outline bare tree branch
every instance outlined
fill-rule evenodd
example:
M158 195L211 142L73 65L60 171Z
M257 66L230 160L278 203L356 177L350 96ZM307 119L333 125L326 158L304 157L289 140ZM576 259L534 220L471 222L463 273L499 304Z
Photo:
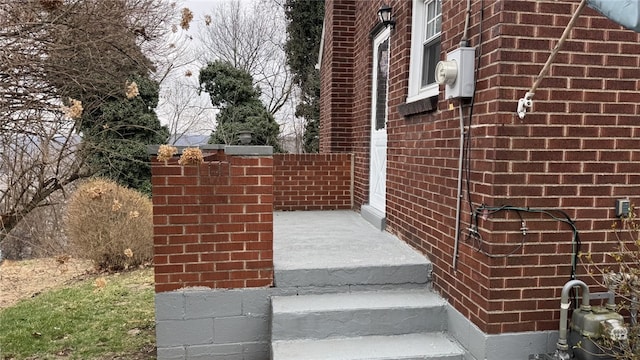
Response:
M229 62L235 67L246 71L253 76L255 83L262 91L262 99L270 113L275 117L289 99L291 92L291 76L285 60L284 45L286 39L284 11L272 12L270 1L263 1L244 3L237 0L218 2L209 15L213 21L199 29L198 37L202 45L201 53L206 55L202 58L207 61L220 60ZM264 16L265 12L276 16ZM207 64L202 62L201 67Z
M149 54L156 54L151 58L159 58L170 49L162 43L171 29L167 23L176 19L176 9L163 0L0 0L0 242L33 210L57 202L51 198L76 180L91 175L85 165L86 152L90 150L82 142L82 133L78 131L80 118L66 116L61 106L71 104L70 98L82 100L82 111L93 111L106 99L115 95L122 96L128 76L133 73L145 75L157 69L164 70L167 65L160 62L156 65L149 60Z

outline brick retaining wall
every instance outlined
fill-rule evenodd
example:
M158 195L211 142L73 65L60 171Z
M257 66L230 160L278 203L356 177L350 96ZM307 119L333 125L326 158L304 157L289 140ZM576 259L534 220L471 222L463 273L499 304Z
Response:
M274 209L279 210L328 210L349 209L353 208L352 159L352 154L275 154L274 159Z
M273 210L332 210L352 208L352 154L271 154L271 148L265 153L266 147L228 147L214 145L203 147L204 161L201 165L179 165L177 155L165 162L152 158L154 222L154 257L156 293L190 287L229 288L245 288L269 286L273 283L272 245L273 237ZM252 155L252 149L260 151Z

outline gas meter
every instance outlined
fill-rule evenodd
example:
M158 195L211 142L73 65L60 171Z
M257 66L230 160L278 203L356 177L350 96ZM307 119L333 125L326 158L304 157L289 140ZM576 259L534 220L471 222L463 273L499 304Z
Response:
M623 316L608 307L594 306L590 309L577 309L573 312L570 325L571 332L568 337L569 343L573 349L574 357L579 360L613 360L613 357L604 353L600 348L597 343L603 339L608 339L613 341L613 343L627 341L628 330L624 323Z

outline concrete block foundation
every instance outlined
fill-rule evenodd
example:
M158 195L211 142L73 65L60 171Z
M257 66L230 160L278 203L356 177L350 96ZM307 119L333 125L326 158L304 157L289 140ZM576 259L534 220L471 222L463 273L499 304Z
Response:
M258 288L230 289L188 288L169 292L157 293L155 298L156 310L157 358L163 360L189 359L262 360L269 359L270 347L270 297L276 295L284 295L288 292L274 288Z

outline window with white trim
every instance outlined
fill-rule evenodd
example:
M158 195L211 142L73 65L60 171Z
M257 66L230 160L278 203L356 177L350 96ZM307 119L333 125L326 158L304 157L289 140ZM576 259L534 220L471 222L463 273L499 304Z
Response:
M435 81L435 68L437 63L440 59L441 45L440 41L442 18L442 0L413 0L413 9L411 49L409 80L409 86L407 102L411 102L438 95L439 86Z

